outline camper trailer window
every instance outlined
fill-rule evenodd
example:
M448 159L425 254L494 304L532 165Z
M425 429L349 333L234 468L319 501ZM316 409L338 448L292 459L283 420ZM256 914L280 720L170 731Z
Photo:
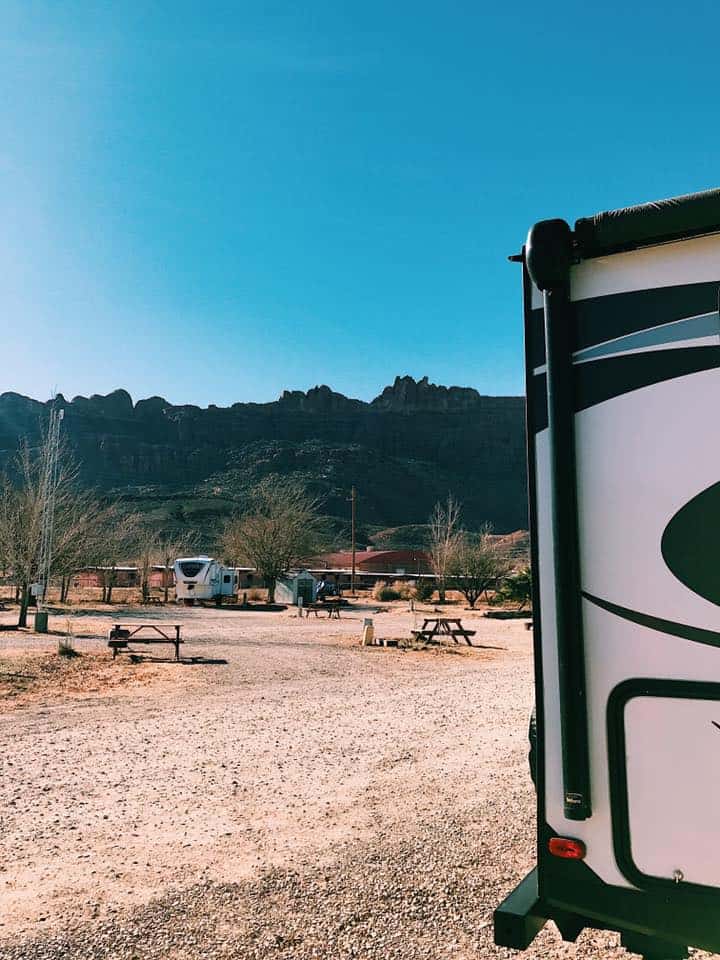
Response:
M225 574L223 578L223 583L228 584L230 583L231 578L229 574Z
M180 568L184 576L189 577L195 577L205 565L204 563L196 561L189 561L180 564Z

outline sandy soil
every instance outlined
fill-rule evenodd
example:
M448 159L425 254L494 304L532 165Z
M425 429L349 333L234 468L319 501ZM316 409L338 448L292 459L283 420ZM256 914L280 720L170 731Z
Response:
M509 955L492 945L491 910L532 864L533 797L526 764L526 726L532 697L531 634L517 621L491 621L463 613L464 621L475 628L477 648L456 647L420 652L357 646L364 616L373 615L379 636L405 636L421 616L396 603L380 613L355 609L338 621L297 619L293 611L273 614L187 609L141 611L96 608L72 619L80 658L56 670L53 638L0 631L0 675L14 671L36 678L20 690L6 679L0 715L2 837L0 958L376 957L492 957ZM170 648L150 647L153 660L135 664L124 657L110 663L102 639L110 623L133 619L182 622L187 663L170 662ZM545 930L528 954L533 957L624 957L612 935L586 933L577 946L562 945L554 928ZM66 630L65 614L50 626Z

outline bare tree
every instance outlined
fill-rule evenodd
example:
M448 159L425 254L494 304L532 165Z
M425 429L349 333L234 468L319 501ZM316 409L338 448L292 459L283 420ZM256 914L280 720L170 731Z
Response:
M0 554L12 573L19 590L20 608L18 626L27 626L27 611L30 604L30 586L39 576L40 547L43 515L46 493L43 481L43 448L32 450L27 444L23 444L13 464L12 477L7 475L0 479ZM51 575L62 569L69 556L77 550L92 523L94 512L86 497L79 493L77 485L77 468L65 448L59 460L55 490L55 517L53 534Z
M474 535L463 533L452 554L448 567L448 585L462 593L472 610L483 593L500 582L512 570L512 562L506 546L499 537L493 536L491 527L487 524L479 533Z
M150 596L150 574L160 552L158 533L145 523L138 531L136 543L135 560L137 566L142 602L147 603Z
M60 602L66 602L72 577L78 570L95 563L100 550L104 548L108 536L116 535L115 531L121 528L118 522L118 512L116 506L108 502L94 491L76 492L75 496L60 503L56 511L55 528L56 532L55 553L53 559L53 573L61 578L60 591Z
M163 566L164 603L168 603L170 579L168 572L175 559L184 555L193 548L194 538L191 534L174 536L158 531L151 525L137 521L136 527L134 555L138 570L139 581L143 603L147 603L150 597L150 579L154 566Z
M61 577L60 600L65 601L71 577L80 567L97 563L122 542L132 524L120 523L118 509L92 491L81 491L78 481L79 469L66 445L60 448L55 495L51 566L48 572L51 577ZM20 606L18 626L27 626L27 611L31 600L30 587L39 577L40 546L45 495L42 472L45 453L44 445L34 449L23 443L11 467L11 473L0 477L0 555L6 568L11 571L18 588Z
M112 591L116 584L118 567L138 553L138 541L142 525L142 518L137 512L124 513L120 504L115 504L107 512L103 522L97 530L97 535L89 546L88 555L92 557L101 575L102 589L102 602L112 604Z
M30 601L30 586L37 574L42 515L41 481L37 463L25 444L16 458L17 478L14 483L7 475L2 478L2 489L0 493L0 551L19 589L19 599L20 605L18 626L27 626L27 612Z
M463 536L461 526L461 506L452 494L448 494L446 503L437 502L434 508L429 521L430 555L431 566L436 578L440 602L444 602L447 585L447 579L450 563L458 548Z
M171 566L177 558L190 554L196 547L196 535L190 533L175 535L161 534L157 541L158 561L164 568L163 579L164 602L168 604L169 596L169 588L172 581L172 576L170 572Z
M227 523L221 539L224 555L233 563L244 562L255 567L267 586L270 602L274 601L276 583L278 578L319 552L324 532L324 521L320 514L320 502L307 494L303 489L287 480L266 479L255 489L243 514Z

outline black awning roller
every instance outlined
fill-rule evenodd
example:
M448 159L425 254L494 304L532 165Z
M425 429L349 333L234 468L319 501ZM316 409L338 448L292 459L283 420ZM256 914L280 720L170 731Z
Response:
M624 250L706 234L720 232L720 188L600 213L577 220L574 229L577 252L581 258L595 257Z

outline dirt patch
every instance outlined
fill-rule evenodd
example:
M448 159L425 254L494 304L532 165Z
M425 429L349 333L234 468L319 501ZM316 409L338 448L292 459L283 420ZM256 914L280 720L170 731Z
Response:
M418 641L412 637L399 637L377 638L374 643L364 646L363 649L367 650L411 652L422 653L438 657L451 656L472 656L480 652L481 648L447 644L443 643L433 643Z
M402 960L504 956L491 946L489 925L478 943L474 933L532 863L533 793L527 770L527 719L532 705L531 636L520 624L462 615L475 632L473 648L450 643L423 651L360 647L364 618L374 616L377 635L409 639L423 616L399 601L380 614L361 602L342 611L340 620L298 618L295 611L268 613L189 608L155 611L128 608L96 609L73 625L94 638L76 640L81 659L57 663L56 641L35 633L0 634L0 672L36 674L37 664L51 660L62 675L5 698L13 707L0 712L2 847L12 852L1 872L0 960L110 960L135 956L144 960L198 960L209 953L229 960L381 957ZM182 624L184 663L130 663L124 656L113 663L103 640L111 623L150 621ZM55 614L50 629L63 630L66 618ZM104 687L100 674L120 685ZM95 668L73 677L87 662ZM554 949L542 957L565 957Z
M0 713L41 701L50 702L114 691L118 692L125 688L136 690L141 686L170 680L169 676L163 676L160 665L134 662L127 658L111 661L107 654L79 653L70 656L57 653L16 651L9 650L0 655Z

